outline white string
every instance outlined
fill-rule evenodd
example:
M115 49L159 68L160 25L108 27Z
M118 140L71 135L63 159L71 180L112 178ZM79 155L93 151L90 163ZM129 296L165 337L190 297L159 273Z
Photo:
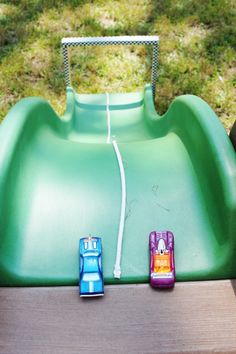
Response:
M121 182L122 195L121 196L121 205L120 218L118 235L117 240L117 247L116 258L114 268L114 273L113 273L115 278L120 279L121 275L121 262L122 248L124 229L125 222L126 202L126 186L125 173L122 158L116 140L114 139L113 138L111 142L111 123L109 105L109 93L106 93L106 100L107 122L107 143L109 144L112 142L113 147L116 155L119 167Z
M114 277L119 279L121 276L121 260L122 246L124 230L125 219L126 201L126 186L125 173L122 159L116 140L113 140L112 142L114 150L115 151L119 166L121 181L122 194L121 205L120 219L118 235L116 259L114 269Z

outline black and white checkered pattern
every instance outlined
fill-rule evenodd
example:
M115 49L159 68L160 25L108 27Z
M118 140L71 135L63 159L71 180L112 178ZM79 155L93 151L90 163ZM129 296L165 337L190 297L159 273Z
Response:
M63 57L64 63L64 69L66 85L67 87L70 86L71 86L70 69L69 59L68 50L67 46L63 45L62 46Z
M152 67L152 74L151 78L152 86L153 98L155 98L155 94L157 81L158 77L158 58L159 46L159 42L158 40L154 46L153 44L153 50Z
M64 63L64 68L66 84L67 86L71 86L70 72L70 68L68 52L68 47L83 46L97 46L120 45L153 45L152 74L152 85L153 97L155 96L155 92L157 80L158 58L158 52L159 36L114 36L112 37L77 37L63 38L61 42L62 46L63 55Z

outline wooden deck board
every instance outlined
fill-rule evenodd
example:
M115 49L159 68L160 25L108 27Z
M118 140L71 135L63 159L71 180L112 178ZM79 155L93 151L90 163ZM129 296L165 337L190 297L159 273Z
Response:
M154 291L147 285L106 286L104 298L79 299L77 287L18 288L0 288L0 353L8 354L61 353L180 353L236 353L236 281L226 280L222 281L177 283L173 291Z

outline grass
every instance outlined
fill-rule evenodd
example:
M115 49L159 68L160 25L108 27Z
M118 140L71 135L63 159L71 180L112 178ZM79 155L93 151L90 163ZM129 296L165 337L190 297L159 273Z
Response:
M9 109L21 98L29 96L40 96L47 99L58 113L62 114L65 108L65 88L60 41L63 36L98 36L113 35L158 34L160 38L160 60L159 77L156 96L156 106L159 113L164 113L174 98L179 95L189 93L198 95L208 102L219 117L227 130L232 126L236 113L236 2L232 0L142 0L119 1L103 0L94 1L71 0L13 0L0 2L0 121L4 118ZM146 82L150 82L150 49L143 47L111 47L101 48L71 49L71 56L73 85L78 92L123 92L141 89Z

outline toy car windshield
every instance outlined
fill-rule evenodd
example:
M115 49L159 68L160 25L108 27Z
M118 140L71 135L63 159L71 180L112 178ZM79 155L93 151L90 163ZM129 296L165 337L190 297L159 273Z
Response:
M154 287L166 288L174 286L175 278L174 252L174 237L172 232L168 231L158 232L154 231L149 234L150 258L150 284Z
M97 237L87 237L80 239L80 281L79 285L80 289L80 297L104 296L104 286L102 264L102 249L101 238Z

